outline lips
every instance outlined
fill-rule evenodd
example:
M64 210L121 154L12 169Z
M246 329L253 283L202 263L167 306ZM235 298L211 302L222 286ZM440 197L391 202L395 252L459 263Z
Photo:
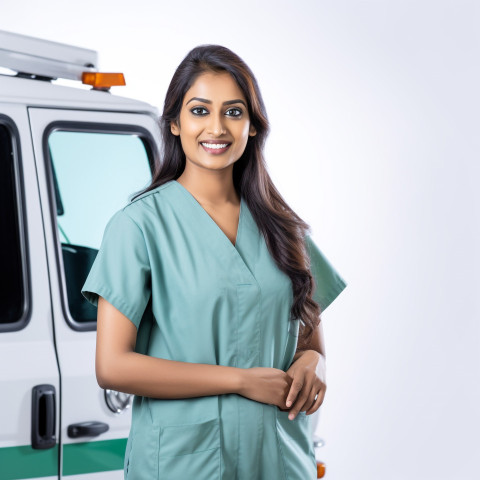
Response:
M200 142L200 143L205 151L212 154L219 154L223 153L227 151L231 144L232 143L221 141L209 141L207 142Z

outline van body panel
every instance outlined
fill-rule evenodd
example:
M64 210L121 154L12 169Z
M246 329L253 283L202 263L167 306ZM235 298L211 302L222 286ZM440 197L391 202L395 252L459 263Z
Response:
M80 478L123 479L123 465L125 449L131 423L131 403L120 413L115 413L107 406L106 391L97 384L95 373L96 322L78 322L72 315L72 307L67 290L68 282L65 258L62 252L68 245L60 235L63 230L70 239L89 234L85 231L75 233L71 215L76 215L77 223L84 225L88 231L99 216L104 215L106 220L119 208L123 207L127 200L120 199L117 204L111 204L115 184L109 185L112 181L98 182L102 169L101 161L109 156L109 151L98 156L94 167L89 164L90 171L78 178L78 205L71 191L67 193L64 179L68 176L68 161L72 162L71 168L78 169L83 157L86 166L88 159L76 151L92 138L88 135L103 136L142 137L143 141L150 144L152 154L157 156L160 139L159 125L149 113L106 112L28 107L40 199L42 220L45 226L45 244L42 248L47 252L53 321L55 336L55 347L59 361L61 378L61 422L60 429L61 477ZM108 425L108 430L95 437L69 438L68 426L93 421ZM117 177L129 194L147 186L151 180L151 170L143 183L132 184L128 187L129 174L120 167L111 177ZM58 133L72 136L64 138L61 144L53 140ZM55 182L62 197L62 208L57 203L59 198L54 189ZM133 169L146 169L144 163L140 164ZM99 155L94 150L89 149L90 156ZM85 135L78 144L76 135ZM93 198L97 206L90 205ZM103 223L97 231L103 231ZM67 148L72 148L71 156ZM76 213L71 214L75 206ZM59 220L63 228L59 228Z
M16 205L20 235L18 244L2 246L12 250L8 255L15 255L18 248L20 252L24 279L24 302L22 315L18 322L5 323L5 318L1 319L0 338L0 380L1 390L0 421L0 478L58 478L59 468L59 445L60 378L54 343L54 333L48 265L36 170L29 130L29 121L26 106L0 102L0 128L8 130L8 137L2 136L3 142L1 150L2 174L7 162L15 162L14 179L2 178L3 189L12 180L17 198ZM34 418L32 414L33 388L40 385L49 385L55 389L53 418L53 444L48 449L32 449L32 425ZM1 211L1 218L6 219L12 212ZM35 425L42 430L41 421ZM7 208L2 201L0 209ZM40 409L45 406L40 399ZM10 149L11 155L3 154ZM10 138L12 145L6 145Z

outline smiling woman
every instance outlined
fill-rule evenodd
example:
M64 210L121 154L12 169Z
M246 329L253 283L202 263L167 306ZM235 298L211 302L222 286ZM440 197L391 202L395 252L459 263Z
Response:
M268 175L263 150L269 127L266 112L255 77L243 60L223 46L205 45L193 49L178 66L167 91L161 123L163 143L162 161L156 164L151 185L115 214L107 224L101 246L81 293L98 308L96 365L97 381L102 387L135 394L125 460L125 479L266 480L303 480L316 478L316 465L309 420L322 404L326 388L320 315L347 285L309 237L307 224L285 203Z

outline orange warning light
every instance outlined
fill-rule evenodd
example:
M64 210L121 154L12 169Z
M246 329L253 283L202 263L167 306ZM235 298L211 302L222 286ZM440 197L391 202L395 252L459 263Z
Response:
M91 85L95 88L108 88L112 86L122 86L126 85L125 79L123 73L111 73L89 72L82 72L82 83L85 84Z

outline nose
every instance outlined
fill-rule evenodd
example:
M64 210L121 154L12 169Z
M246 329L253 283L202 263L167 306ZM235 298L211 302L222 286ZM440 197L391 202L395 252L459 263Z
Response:
M211 118L211 120L208 125L207 132L215 136L219 136L227 132L223 123L224 119L222 114L219 115L211 115L210 120Z

